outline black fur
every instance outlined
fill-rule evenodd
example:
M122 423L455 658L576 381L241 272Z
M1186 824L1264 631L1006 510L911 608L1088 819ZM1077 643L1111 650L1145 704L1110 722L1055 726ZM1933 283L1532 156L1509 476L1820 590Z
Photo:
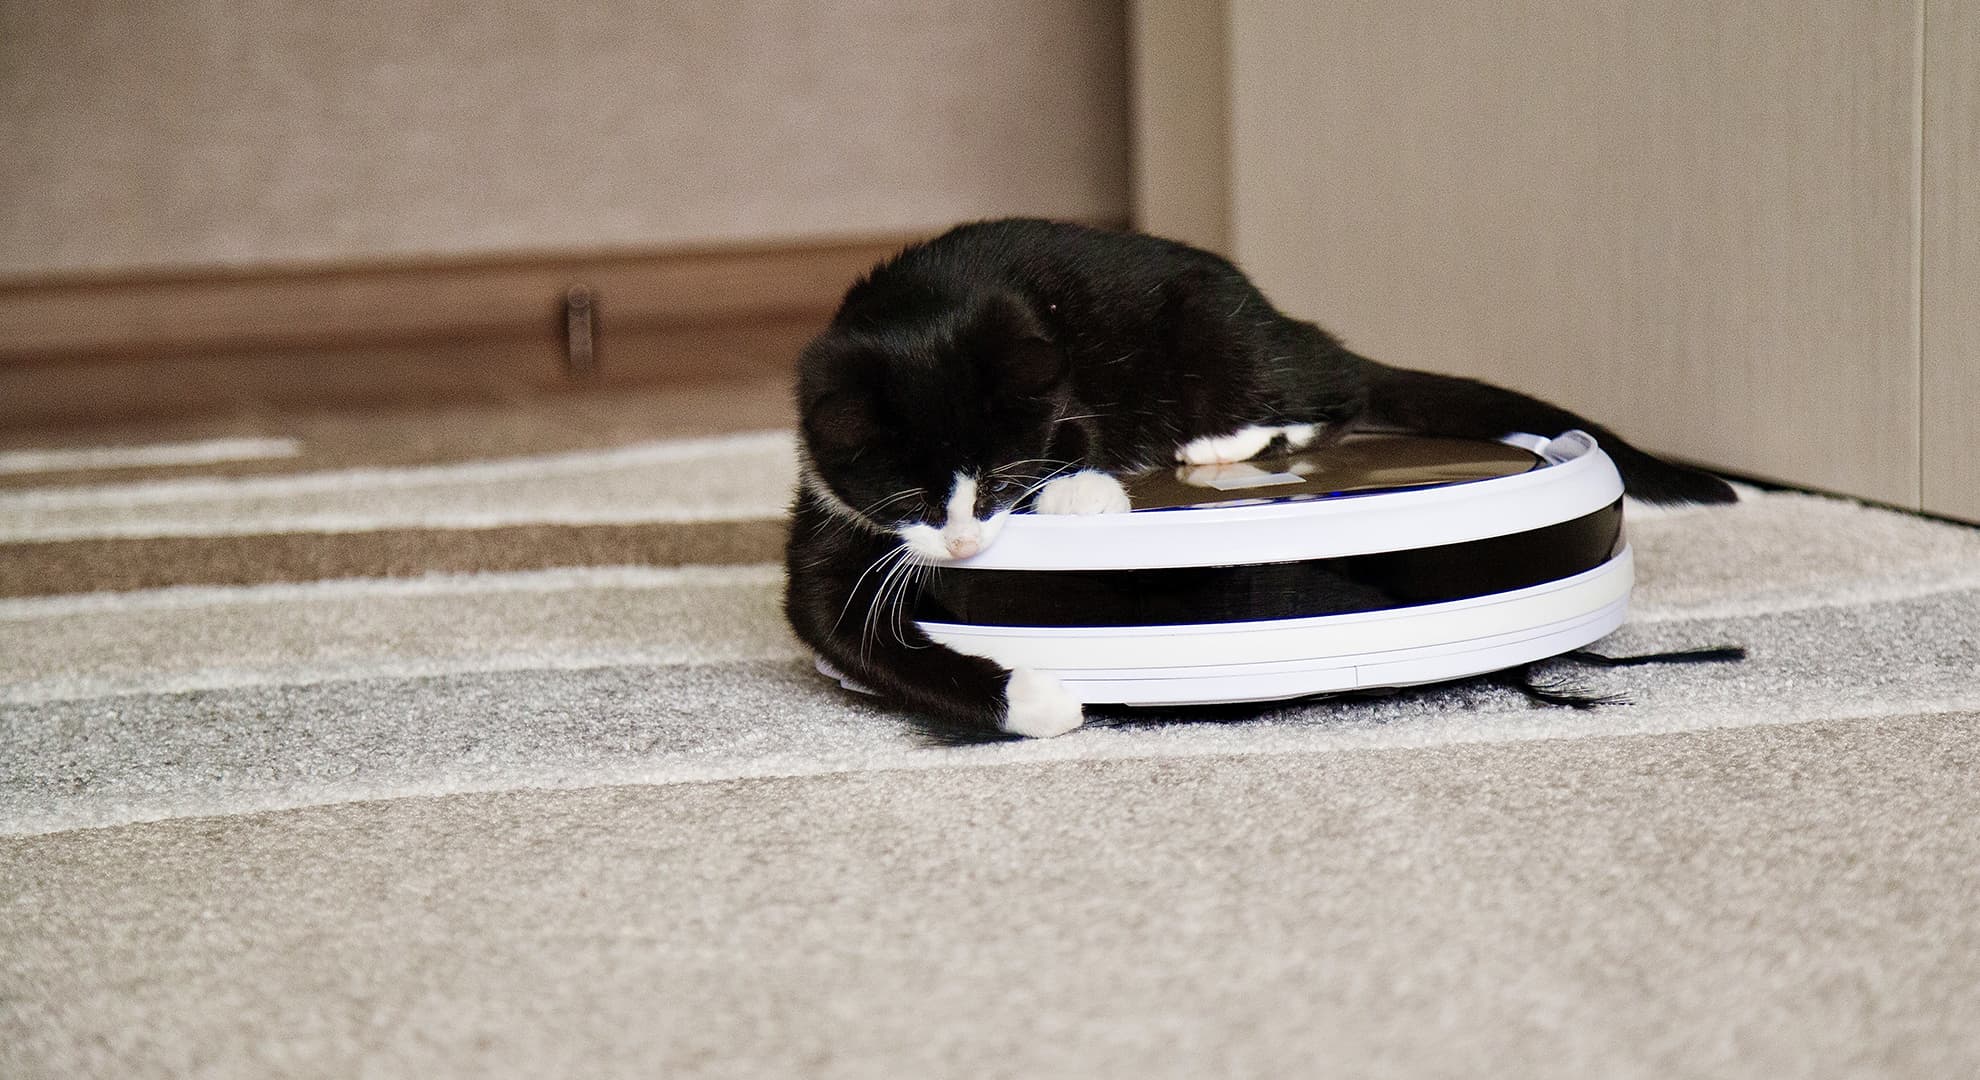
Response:
M980 474L979 516L1009 508L1055 470L1089 468L1120 474L1172 462L1181 444L1253 425L1325 424L1323 438L1336 438L1357 427L1465 437L1586 429L1614 459L1632 496L1654 502L1728 502L1735 496L1722 480L1638 452L1602 426L1525 395L1472 380L1391 368L1355 354L1316 325L1281 314L1228 260L1166 239L1020 218L966 225L895 255L852 286L828 329L804 350L797 383L808 476L796 496L788 555L787 615L800 638L852 677L912 710L941 739L1000 738L1008 671L932 644L898 609L908 570L889 578L884 560L901 545L891 530L918 521L940 526L951 479L958 471Z

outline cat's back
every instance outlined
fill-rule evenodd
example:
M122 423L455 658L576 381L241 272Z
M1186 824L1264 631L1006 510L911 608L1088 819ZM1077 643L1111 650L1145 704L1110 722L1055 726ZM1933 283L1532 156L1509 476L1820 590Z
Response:
M1178 243L1148 235L1036 218L1005 218L962 224L926 241L908 246L861 279L847 295L841 314L849 318L882 313L896 315L951 303L983 290L1004 290L1024 294L1051 293L1070 298L1097 298L1096 292L1146 297L1151 289L1189 277L1236 275L1235 269L1219 257Z
M1036 218L1003 218L963 224L901 253L904 267L954 271L994 271L1003 273L1078 272L1089 274L1135 275L1152 271L1171 273L1182 267L1208 261L1222 263L1217 257L1170 240L1139 233Z

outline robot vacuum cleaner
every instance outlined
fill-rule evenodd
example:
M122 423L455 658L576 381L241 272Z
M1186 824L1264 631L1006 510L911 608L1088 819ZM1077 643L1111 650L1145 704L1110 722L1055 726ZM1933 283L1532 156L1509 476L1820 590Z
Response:
M1520 434L1494 441L1379 435L1356 436L1325 449L1216 466L1179 466L1127 479L1133 512L1085 517L1012 514L996 543L977 556L939 567L929 577L913 615L923 632L943 645L1011 667L1050 670L1081 703L1144 706L1256 702L1438 682L1504 670L1580 648L1610 633L1623 622L1634 575L1623 532L1621 479L1609 458L1586 433L1571 431L1552 439Z

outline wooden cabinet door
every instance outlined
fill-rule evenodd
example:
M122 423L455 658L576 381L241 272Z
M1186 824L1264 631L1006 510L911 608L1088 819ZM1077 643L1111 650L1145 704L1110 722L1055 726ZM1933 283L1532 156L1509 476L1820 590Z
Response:
M1521 3L1231 0L1229 12L1231 251L1286 310L1329 326L1360 350L1385 362L1480 376L1545 396L1600 419L1649 448L1752 475L1914 507L1920 502L1920 0L1865 5L1844 0L1531 0ZM1961 213L1979 212L1969 177Z

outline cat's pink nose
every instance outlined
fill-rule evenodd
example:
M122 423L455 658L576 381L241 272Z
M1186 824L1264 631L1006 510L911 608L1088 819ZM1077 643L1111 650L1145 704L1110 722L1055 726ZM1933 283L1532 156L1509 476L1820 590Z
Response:
M973 536L954 536L946 539L945 544L948 551L955 558L966 558L975 554L980 550L981 546L980 540Z

